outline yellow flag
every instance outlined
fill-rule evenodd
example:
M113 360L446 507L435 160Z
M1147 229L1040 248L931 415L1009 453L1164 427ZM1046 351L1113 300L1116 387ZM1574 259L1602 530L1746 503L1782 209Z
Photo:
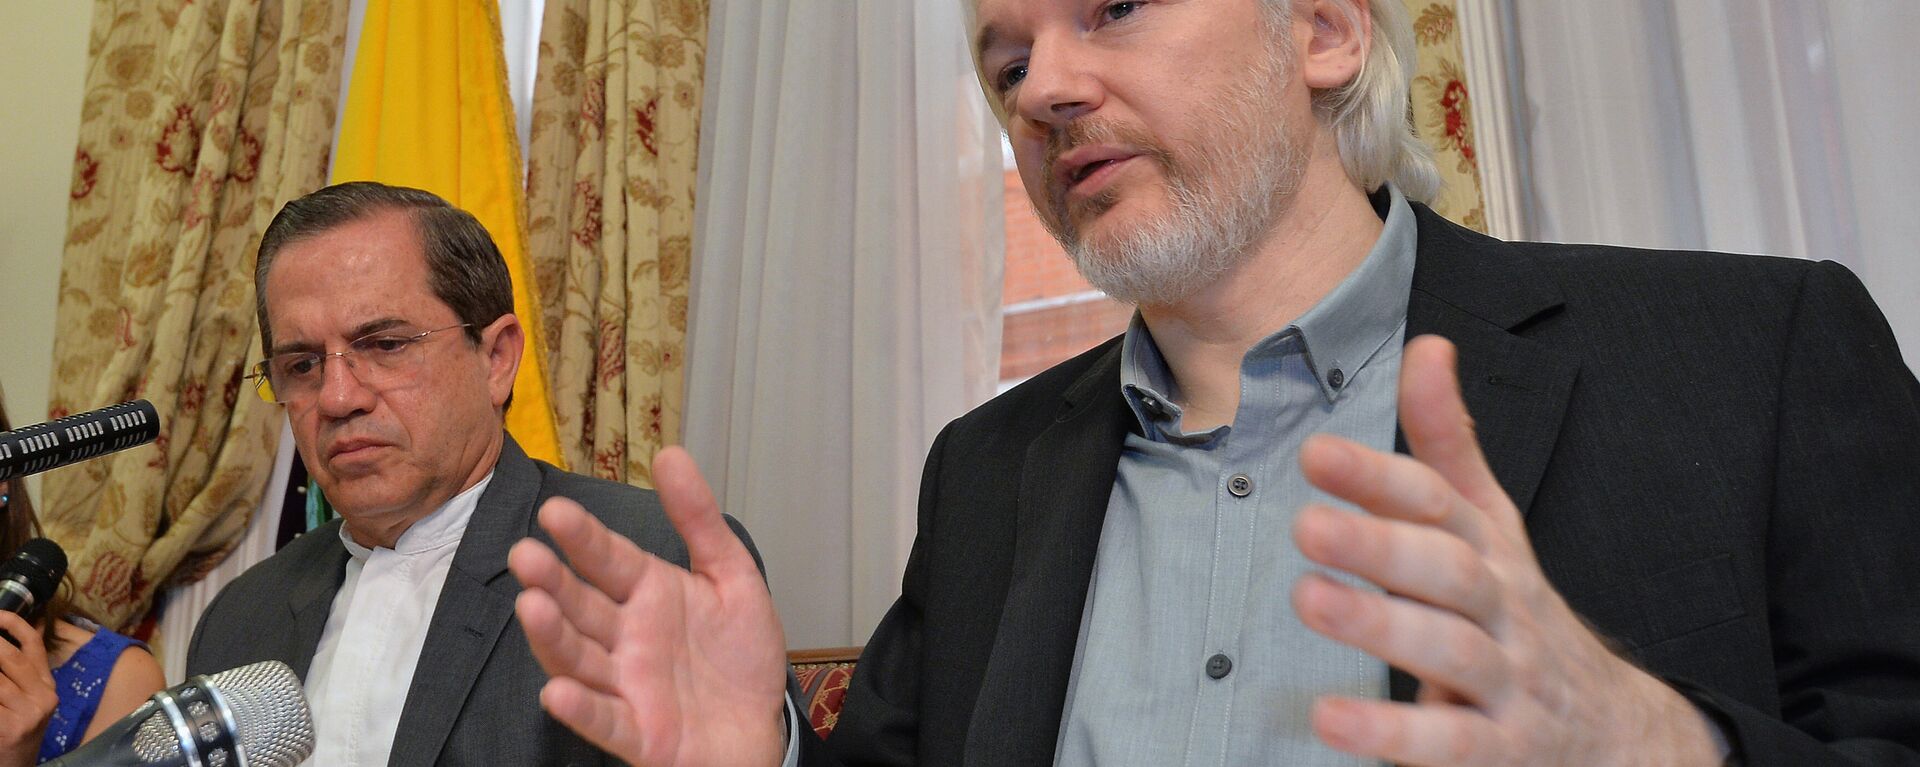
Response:
M513 279L515 312L526 330L527 342L515 384L513 405L506 418L508 430L530 456L564 466L544 373L544 340L533 278L526 250L525 213L518 147L502 49L500 22L495 0L368 0L333 164L332 181L370 180L432 191L477 217L497 242Z

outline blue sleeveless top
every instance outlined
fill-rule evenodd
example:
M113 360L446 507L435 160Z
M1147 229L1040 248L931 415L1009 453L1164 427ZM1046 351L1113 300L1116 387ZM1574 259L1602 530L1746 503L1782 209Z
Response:
M65 754L79 745L96 712L107 681L121 653L138 641L86 622L75 622L84 628L96 628L94 636L74 652L68 660L52 671L58 698L58 702L45 731L37 762L44 762Z

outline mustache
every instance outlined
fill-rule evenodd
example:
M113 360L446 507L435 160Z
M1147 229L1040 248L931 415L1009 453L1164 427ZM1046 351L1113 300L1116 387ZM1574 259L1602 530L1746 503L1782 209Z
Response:
M326 451L331 445L344 441L368 441L391 445L401 444L401 441L390 435L383 433L388 429L378 428L368 428L368 425L356 423L333 429L322 427L318 436L317 447Z
M1055 170L1059 158L1066 153L1082 146L1105 144L1123 147L1151 158L1166 168L1172 168L1171 153L1160 145L1152 135L1137 127L1114 121L1082 117L1048 134L1043 166L1051 186L1056 176Z

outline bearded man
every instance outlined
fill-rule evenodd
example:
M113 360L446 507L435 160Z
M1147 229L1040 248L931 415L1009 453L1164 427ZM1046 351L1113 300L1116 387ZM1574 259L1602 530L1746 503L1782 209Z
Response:
M1128 332L1023 384L952 423L931 448L903 593L867 645L830 742L795 737L786 758L807 763L973 765L1721 764L1920 764L1920 594L1909 571L1920 558L1920 388L1857 279L1831 262L1499 242L1448 223L1417 202L1434 191L1434 172L1405 118L1413 48L1401 0L976 0L972 31L982 83L999 111L1036 208L1094 285L1139 307ZM691 574L653 561L568 508L549 506L541 518L562 550L600 554L605 565L572 577L543 545L521 542L511 564L528 588L518 606L537 656L556 678L542 693L547 709L591 740L639 764L775 764L779 757L779 626L744 554L690 471L661 488L694 554Z

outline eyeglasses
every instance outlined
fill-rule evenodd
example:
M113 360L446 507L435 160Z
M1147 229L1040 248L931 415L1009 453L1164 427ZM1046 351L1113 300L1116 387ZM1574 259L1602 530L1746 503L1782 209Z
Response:
M324 368L328 358L338 357L345 362L355 379L365 386L378 387L409 376L418 370L424 361L421 343L439 332L472 327L472 323L464 323L418 333L410 336L381 333L370 334L350 342L346 352L292 352L272 356L257 364L249 378L255 379L258 394L266 402L285 405L310 401L318 395L325 381Z

